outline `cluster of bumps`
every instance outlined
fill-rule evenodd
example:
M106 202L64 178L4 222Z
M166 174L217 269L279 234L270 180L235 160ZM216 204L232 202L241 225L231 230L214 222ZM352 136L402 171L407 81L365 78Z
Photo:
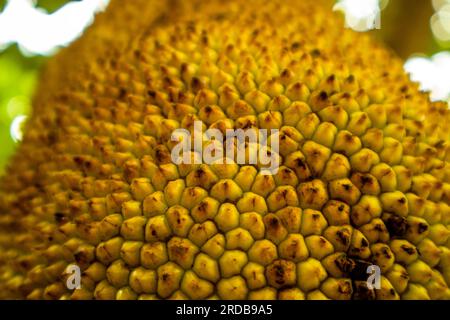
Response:
M432 102L403 71L400 58L369 36L344 29L342 20L331 12L329 1L295 0L199 1L113 0L82 38L56 56L43 73L23 140L0 185L0 298L57 299L425 299L450 299L450 175L449 154L450 116L445 103ZM205 129L270 128L280 130L280 170L274 175L262 175L259 165L215 164L172 164L170 134L177 128L192 129L194 120L202 120ZM67 268L74 264L81 268L81 289L71 290L66 286ZM368 289L366 270L371 264L381 268L381 288Z

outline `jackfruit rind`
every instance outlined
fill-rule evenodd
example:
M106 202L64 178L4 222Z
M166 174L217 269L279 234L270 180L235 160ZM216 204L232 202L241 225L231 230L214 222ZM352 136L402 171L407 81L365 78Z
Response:
M449 111L443 102L432 102L403 71L401 58L369 36L343 28L343 21L332 12L329 1L237 1L184 1L112 0L106 12L98 15L96 21L82 37L51 60L42 75L24 137L0 184L0 298L55 299L253 299L450 299L450 222ZM170 161L171 133L176 128L190 129L196 119L214 129L279 127L281 167L275 176L262 175L257 165L175 165ZM376 263L382 272L379 290L368 289L366 267ZM68 268L75 264L82 270L80 289L67 288Z

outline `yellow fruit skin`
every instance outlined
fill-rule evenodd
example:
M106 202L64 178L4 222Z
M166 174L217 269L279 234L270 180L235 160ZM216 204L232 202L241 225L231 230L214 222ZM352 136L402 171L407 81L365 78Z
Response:
M221 299L228 300L241 300L247 297L248 290L245 281L241 276L235 276L230 278L220 280L217 286L218 294Z
M403 70L404 62L370 35L353 32L332 9L332 0L255 0L125 1L113 0L84 35L49 61L41 76L22 141L0 181L0 299L146 300L151 299L282 299L286 300L353 299L450 299L450 111L444 102L432 102ZM244 152L237 157L214 150L215 159L209 163L204 152L227 141L231 130L248 134L268 132L267 140L277 171L267 174L265 161L253 158L251 151L261 151L257 142L232 140L228 150ZM367 266L380 267L380 288L369 288ZM172 155L180 143L190 145L184 154ZM73 276L79 276L80 289L68 285ZM182 139L172 139L176 129L185 129ZM213 128L218 139L209 136Z
M326 270L323 267L319 261L311 258L310 257L307 261L301 262L297 264L297 284L299 288L303 291L308 291L316 289L320 286L320 284L327 276Z
M352 287L350 279L335 279L331 277L325 280L321 286L321 290L325 295L331 299L340 300L350 300L352 295Z
M250 301L251 300L275 300L277 296L276 297L277 293L276 289L269 287L268 288L264 288L259 290L250 292L248 297Z
M279 292L279 294L278 298L281 300L305 300L305 295L300 289L296 288L292 288L290 289L286 289Z

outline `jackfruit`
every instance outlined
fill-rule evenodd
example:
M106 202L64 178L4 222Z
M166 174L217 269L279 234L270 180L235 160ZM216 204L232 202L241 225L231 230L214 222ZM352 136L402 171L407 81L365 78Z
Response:
M23 139L0 184L0 298L25 299L450 299L450 113L443 102L433 102L402 70L402 60L381 43L344 27L343 20L331 11L331 0L168 1L144 0L125 1L113 0L82 37L51 60L43 72ZM193 133L195 120L202 121L202 129L279 129L279 169L274 175L263 174L261 163L203 163L196 147L187 156L195 162L175 164L170 155L175 145L170 135L180 127ZM379 287L369 287L367 268L373 265L380 267Z

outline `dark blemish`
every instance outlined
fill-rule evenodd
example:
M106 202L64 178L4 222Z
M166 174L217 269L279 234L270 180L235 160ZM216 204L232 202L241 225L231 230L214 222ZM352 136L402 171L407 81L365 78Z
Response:
M201 202L198 207L199 210L202 211L206 211L208 207L208 206L207 202Z
M365 175L361 176L360 180L361 180L362 185L368 184L372 184L373 183L373 179L369 176L363 176Z
M180 70L183 75L187 70L188 68L188 64L186 63L182 63L181 66Z
M285 68L281 74L281 78L282 77L284 78L289 77L289 70L286 69Z
M353 139L353 135L349 133L346 133L344 136L344 138L347 142L351 142Z
M292 42L291 48L292 50L296 50L300 48L301 47L301 43L299 42L294 42L293 44Z
M363 238L361 241L361 246L364 247L368 247L369 244L367 240Z
M327 82L329 83L333 83L334 82L336 78L335 79L335 75L331 75L327 78Z
M359 124L363 124L367 118L366 114L362 114L360 118L357 122Z
M343 187L346 191L350 191L352 187L352 185L348 184L344 184L342 185Z
M428 225L427 225L424 223L419 223L418 226L418 233L421 234L427 231L428 229Z
M400 237L404 235L405 235L408 226L405 218L397 215L391 215L384 221L387 228L391 236L395 236Z
M319 99L323 101L326 101L328 99L328 95L325 91L321 91L319 94Z
M55 142L57 141L57 134L54 132L50 132L47 136L47 140L51 146L52 145L56 143Z
M407 253L407 254L412 255L417 252L416 251L414 248L413 248L406 245L403 245L402 244L401 249Z
M285 271L283 267L277 265L276 267L275 265L276 282L277 284L281 285L285 282L283 278L285 274Z
M87 262L87 258L85 254L82 252L77 252L79 253L75 253L74 256L75 259L78 264L82 264Z
M65 219L66 218L64 214L59 212L58 212L54 214L55 221L58 223L62 223Z
M354 285L354 292L352 296L352 300L375 300L376 296L374 290L372 290L368 289L366 282L362 281L364 282L356 283Z
M340 270L344 273L347 274L351 273L354 269L356 265L354 260L350 258L349 258L344 254L336 258L334 262L339 269Z
M120 88L119 95L118 99L119 97L119 99L123 99L125 98L127 94L127 90L124 88Z
M159 162L163 162L165 156L164 152L158 149L159 150L156 150L155 154L156 158L158 161Z
M306 169L306 165L303 160L304 159L299 159L301 158L297 159L296 158L296 163L297 167L299 167L303 169Z
M385 231L384 230L383 225L379 224L377 224L374 226L374 230L378 231L379 232Z
M347 234L346 235L345 231L340 230L337 232L337 236L338 236L340 241L345 245L347 245L349 242L349 238Z
M345 99L350 99L351 98L351 94L347 92L346 92L341 96Z
M359 260L354 260L354 268L350 271L350 276L352 280L358 280L363 281L367 280L368 275L367 273L367 269L372 263L367 261L361 260L357 259Z
M21 267L25 269L29 269L31 266L28 261L22 260L24 261L22 261L19 263Z
M321 154L320 150L316 149L314 151L313 149L312 156L315 157L319 157Z
M83 161L81 157L77 156L76 156L72 159L74 160L76 164L81 165L82 165Z
M196 170L195 175L196 178L200 178L207 173L201 168L200 168Z
M193 91L196 92L202 89L202 85L201 81L197 77L193 77L191 81L191 86Z
M383 255L388 259L392 258L391 257L390 253L388 252L387 248L383 248L382 251Z
M315 49L310 52L312 54L310 55L314 57L318 57L322 54L321 53L319 49Z
M274 228L277 228L279 226L279 222L277 218L273 218L269 220L269 225Z

